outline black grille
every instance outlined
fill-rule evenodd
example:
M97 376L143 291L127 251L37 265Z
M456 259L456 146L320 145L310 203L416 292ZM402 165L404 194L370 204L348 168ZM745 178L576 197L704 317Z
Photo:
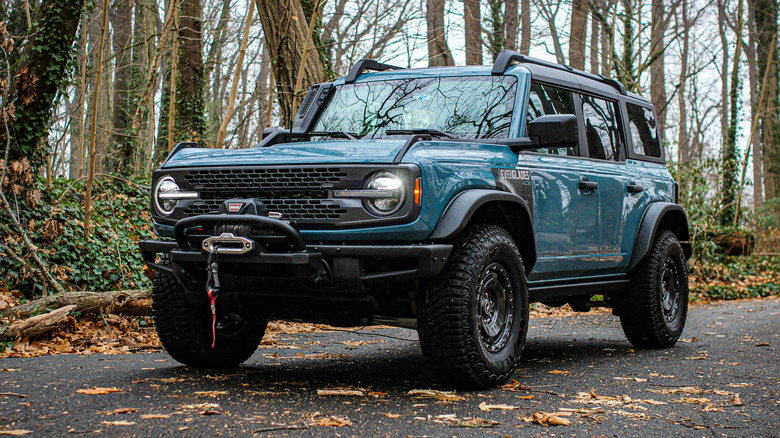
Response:
M254 168L193 170L186 173L184 179L196 189L217 190L231 190L252 189L275 190L308 189L320 189L325 185L330 186L338 184L348 175L339 168Z
M185 208L184 215L189 216L216 213L222 203L231 198L256 198L261 200L269 211L277 211L283 213L285 219L310 222L329 221L337 221L349 212L329 198L328 188L337 187L348 175L339 168L249 168L194 170L186 172L183 179L200 192L201 199L192 203Z

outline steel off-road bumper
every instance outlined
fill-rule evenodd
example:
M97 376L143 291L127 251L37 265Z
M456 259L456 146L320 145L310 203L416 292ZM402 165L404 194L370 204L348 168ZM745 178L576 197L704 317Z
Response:
M260 227L274 231L278 238L289 242L291 250L284 252L266 252L264 242L256 242L252 249L242 254L218 254L220 267L224 266L229 276L255 278L303 283L315 288L328 287L355 291L364 290L372 283L384 283L435 277L442 270L453 247L447 244L368 245L364 244L306 244L297 230L284 221L261 216L220 214L196 216L179 221L174 229L175 240L144 240L139 242L140 251L146 265L153 270L174 274L183 285L201 282L201 277L205 277L205 264L209 254L203 246L194 248L187 231L195 227L207 228L216 225L248 225ZM171 266L157 263L157 254L170 254Z

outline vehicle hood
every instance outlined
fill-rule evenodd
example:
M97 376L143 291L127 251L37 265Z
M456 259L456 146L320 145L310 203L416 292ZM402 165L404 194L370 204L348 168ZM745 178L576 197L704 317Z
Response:
M312 164L359 163L391 163L403 146L406 140L402 138L397 140L346 140L302 142L279 144L269 147L241 149L188 148L180 150L163 164L162 168L211 166L240 165Z

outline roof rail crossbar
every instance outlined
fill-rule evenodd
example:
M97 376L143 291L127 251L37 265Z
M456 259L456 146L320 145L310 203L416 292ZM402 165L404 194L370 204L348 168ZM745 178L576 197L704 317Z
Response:
M364 70L381 71L403 69L403 68L387 64L379 63L378 61L364 58L356 62L349 71L345 79L345 83L348 84L354 83L362 74Z
M570 72L581 76L589 78L613 87L623 95L628 94L625 86L615 79L609 78L575 69L567 65L561 65L520 54L515 51L503 49L498 56L491 71L492 75L503 75L515 62L520 63L528 63Z

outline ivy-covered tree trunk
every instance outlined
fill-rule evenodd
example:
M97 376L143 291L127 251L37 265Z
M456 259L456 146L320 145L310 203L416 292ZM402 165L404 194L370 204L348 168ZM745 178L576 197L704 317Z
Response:
M14 71L11 87L12 102L15 107L13 129L14 142L10 154L11 159L28 158L35 169L44 165L47 152L41 138L47 135L46 128L50 118L52 103L67 74L68 66L73 54L73 44L84 5L84 0L47 0L42 2L37 15L37 20L33 24L29 39L23 48L19 63Z
M504 47L505 39L505 18L504 11L502 11L502 5L505 3L501 0L489 0L488 3L489 13L489 17L487 20L490 24L490 32L487 37L488 41L488 49L492 56L491 61L494 61ZM507 10L509 10L509 5L507 4Z
M315 29L312 33L312 48L317 52L306 57L305 64L301 69L302 54L308 38L308 24L314 10L314 0L294 0L281 2L277 0L255 0L272 61L281 113L282 124L290 126L296 109L292 107L296 93L304 94L314 84L328 80L328 66L324 59L324 49L320 51L319 31ZM299 72L303 76L300 90L294 90Z
M733 60L728 106L729 110L728 116L729 120L728 127L725 133L722 151L722 196L723 210L719 218L722 225L726 226L733 225L737 212L738 168L737 140L738 108L739 103L738 94L741 87L739 73L739 63L742 47L742 39L738 38ZM740 0L738 5L735 34L742 36L743 14L743 4Z
M202 140L206 131L202 43L202 11L201 0L185 0L181 3L179 44L180 50L178 61L178 77L176 89L176 100L175 137L176 142Z
M112 146L118 149L118 158L109 158L109 162L114 162L120 173L127 175L132 174L136 142L128 133L134 109L130 97L130 85L133 74L132 69L138 65L131 64L132 52L131 42L132 37L133 6L130 0L116 0L109 12L109 17L113 30L113 38L112 43L115 60L113 96L113 117Z
M619 64L618 78L625 86L630 91L636 91L635 57L634 46L634 40L635 10L638 9L636 3L631 0L620 0L624 7L623 16L623 26L624 30L623 39L623 54Z

